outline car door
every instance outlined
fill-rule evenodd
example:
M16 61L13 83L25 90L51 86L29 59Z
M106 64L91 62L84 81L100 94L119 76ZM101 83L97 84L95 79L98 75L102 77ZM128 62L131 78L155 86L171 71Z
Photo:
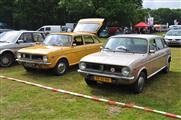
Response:
M85 52L86 48L85 50L85 46L81 35L77 36L74 36L73 39L71 50L71 61L70 62L74 64L75 64L79 63L80 59L86 55Z
M158 53L159 55L159 59L158 57L159 61L158 68L156 69L160 69L165 66L167 58L167 55L164 48L163 41L162 42L161 38L156 38L155 40L157 48Z
M155 39L151 39L150 41L149 39L149 51L148 55L147 60L148 61L146 65L148 69L148 75L149 75L157 71L159 67L158 67L160 63L159 55L159 51L157 49L156 43Z
M86 54L86 55L100 51L100 46L102 45L95 37L94 39L92 35L83 35L83 38L85 45L86 52L85 50Z

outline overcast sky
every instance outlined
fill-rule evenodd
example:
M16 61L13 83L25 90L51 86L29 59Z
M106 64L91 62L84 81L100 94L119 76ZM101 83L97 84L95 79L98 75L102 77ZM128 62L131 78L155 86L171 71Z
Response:
M181 9L181 0L143 0L143 8L149 8L153 9L162 8L167 8L176 9L177 8Z

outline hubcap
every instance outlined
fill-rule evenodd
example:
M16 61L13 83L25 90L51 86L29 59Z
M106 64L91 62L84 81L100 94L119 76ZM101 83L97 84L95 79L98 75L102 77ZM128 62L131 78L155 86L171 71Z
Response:
M140 77L138 81L138 87L141 92L143 90L144 82L144 77L140 76Z
M66 69L66 65L65 64L61 62L61 64L60 62L57 68L58 72L62 74L63 73L64 73Z
M10 63L10 59L7 57L3 57L2 60L2 64L6 65Z

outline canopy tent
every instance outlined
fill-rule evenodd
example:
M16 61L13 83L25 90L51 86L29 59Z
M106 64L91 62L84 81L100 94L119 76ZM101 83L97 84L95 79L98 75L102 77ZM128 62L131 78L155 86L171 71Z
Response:
M141 28L148 28L149 26L149 25L143 22L139 22L139 23L134 26L134 27Z

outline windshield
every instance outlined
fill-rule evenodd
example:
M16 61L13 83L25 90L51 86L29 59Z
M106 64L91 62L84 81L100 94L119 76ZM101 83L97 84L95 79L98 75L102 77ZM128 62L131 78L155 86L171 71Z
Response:
M133 53L140 53L142 54L147 52L147 44L148 44L146 39L139 38L135 38L121 37L113 37L112 39L111 37L105 46L106 47L102 50L117 52Z
M17 39L20 34L18 33L20 32L15 31L11 31L9 32L5 32L0 35L0 43L3 42L13 43L16 42Z
M45 39L43 43L46 45L51 46L70 46L72 41L71 40L71 36L67 35L63 35L51 34L52 35L48 35Z
M171 31L167 32L166 36L181 36L181 30L179 31Z
M79 23L76 27L74 31L75 32L93 32L94 33L99 29L100 25L101 24L95 23L90 23L92 24L88 23Z

